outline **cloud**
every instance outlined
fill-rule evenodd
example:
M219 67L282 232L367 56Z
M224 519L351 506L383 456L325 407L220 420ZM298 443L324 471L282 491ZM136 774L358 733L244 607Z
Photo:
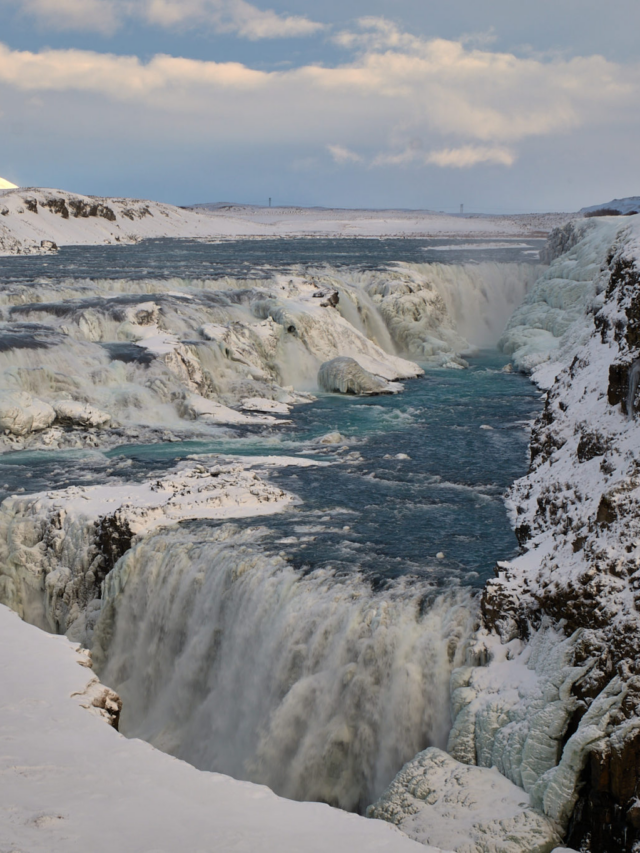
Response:
M429 152L426 157L426 162L446 168L468 168L480 164L500 165L509 167L513 165L516 158L513 152L506 148L500 147L487 147L467 145L457 148L448 148Z
M178 25L193 26L199 24L210 25L216 32L233 33L251 40L298 37L308 36L325 29L324 25L303 16L282 16L271 10L263 11L245 0L143 0L141 14L149 23L167 27Z
M249 146L287 145L299 162L310 156L344 165L461 169L490 165L511 166L532 140L615 126L621 134L637 115L640 89L640 66L614 63L597 56L572 58L519 56L444 39L423 40L404 33L382 18L369 18L353 33L355 54L346 62L332 66L309 65L266 71L235 62L216 62L158 55L146 62L137 57L76 50L16 51L0 44L0 98L29 123L26 100L37 95L49 103L51 126L72 120L84 135L92 132L86 111L99 112L114 130L115 139L143 131L190 140ZM206 0L148 0L146 12L165 16L163 26L180 25L181 15L211 14L215 7L236 18L221 18L217 26L232 26L248 38L266 37L281 25L293 32L292 18L277 17L277 22L247 3L222 4Z
M140 20L145 23L170 29L177 27L185 28L208 27L219 33L228 33L252 40L310 36L325 29L324 25L301 15L283 16L271 10L263 10L245 0L0 0L0 5L17 6L22 13L35 18L48 27L64 30L94 31L109 35L113 33L128 19Z
M333 144L328 144L327 147L334 161L339 164L354 163L363 162L363 157L362 156L341 145Z

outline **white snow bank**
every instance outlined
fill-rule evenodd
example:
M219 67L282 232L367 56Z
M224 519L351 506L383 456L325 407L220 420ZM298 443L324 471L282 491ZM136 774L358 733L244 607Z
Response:
M209 850L272 853L352 853L356 850L396 853L425 850L386 823L365 819L318 804L292 802L277 797L266 788L198 770L139 741L125 739L99 717L80 706L95 701L90 697L95 688L91 672L78 664L86 661L66 638L48 635L20 621L18 617L0 604L0 669L2 673L0 708L0 835L3 848L38 853L110 853L114 851L179 853Z
M0 190L16 189L18 186L12 183L7 180L0 177Z
M402 829L409 836L426 845L433 844L462 853L550 853L562 839L552 821L531 808L528 797L523 790L507 780L495 769L475 767L460 763L442 750L430 747L406 765L383 795L368 811L369 816L385 819Z

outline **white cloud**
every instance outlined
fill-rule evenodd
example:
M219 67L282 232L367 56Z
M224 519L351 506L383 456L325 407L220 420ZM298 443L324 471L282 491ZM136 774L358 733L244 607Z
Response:
M429 152L426 156L426 162L447 168L468 168L480 164L486 164L507 166L512 166L516 158L513 152L507 148L468 145L456 148L448 148Z
M303 16L282 16L271 10L262 10L245 0L143 0L142 7L139 11L149 23L167 27L178 25L193 26L199 24L212 26L217 32L230 32L252 40L308 36L325 29L324 25Z
M537 137L553 137L608 126L621 128L637 116L640 90L640 66L622 66L598 56L573 58L520 57L440 39L422 40L406 35L382 19L368 19L359 32L373 41L361 41L352 60L332 67L312 65L266 72L233 62L222 63L159 55L145 63L136 57L75 50L14 51L0 44L0 97L14 104L21 99L27 122L26 97L39 96L52 103L51 123L74 121L87 135L92 131L86 120L87 102L106 117L119 136L136 133L138 127L153 128L153 134L189 134L189 139L258 146L285 145L294 149L298 160L328 152L333 161L344 165L470 168L484 164L510 167L520 155L523 144ZM156 15L165 15L164 26L179 25L181 13L191 20L198 10L217 8L213 0L183 0L178 10L173 0L148 0ZM236 3L233 8L247 19L234 18L236 30L249 38L273 33L268 12L253 17L251 4ZM133 123L128 109L136 108ZM348 148L336 140L348 140Z
M339 164L354 163L363 162L363 157L362 156L341 145L335 144L328 144L327 147L334 161Z
M0 5L17 6L22 13L34 17L47 26L62 30L66 29L101 32L105 34L112 34L128 19L137 19L149 24L171 29L176 27L189 28L205 26L219 33L231 33L252 40L308 36L324 30L326 26L303 16L282 16L271 10L263 10L245 0L0 0Z

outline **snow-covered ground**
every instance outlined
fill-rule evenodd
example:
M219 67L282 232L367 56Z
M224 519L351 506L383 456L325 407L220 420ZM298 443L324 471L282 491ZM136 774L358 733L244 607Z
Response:
M64 637L47 634L21 621L15 614L0 604L0 647L3 651L0 666L0 850L27 853L152 853L204 853L211 850L262 853L351 853L358 850L380 853L424 853L424 848L385 822L369 820L319 804L293 802L276 797L268 788L197 770L139 740L125 739L108 724L100 707L114 703L97 684L84 656Z
M127 243L149 238L169 237L203 239L250 237L328 236L337 237L458 237L462 236L495 237L542 236L572 218L570 214L543 214L511 216L454 216L426 211L395 211L329 210L313 208L264 208L243 206L182 208L156 202L129 199L87 197L60 190L39 188L0 188L0 254L27 253L53 250L51 242L58 246Z
M612 201L584 208L580 210L581 215L605 210L613 210L617 211L622 215L634 214L640 212L640 196L631 196L620 199L613 199Z

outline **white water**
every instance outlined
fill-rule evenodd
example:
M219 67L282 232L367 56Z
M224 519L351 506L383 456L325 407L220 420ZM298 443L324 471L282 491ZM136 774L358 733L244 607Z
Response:
M358 576L342 579L325 570L302 576L279 557L269 557L258 548L259 530L238 531L227 525L215 531L203 529L175 530L150 537L125 556L105 582L105 605L96 629L94 655L102 680L120 693L124 702L122 731L141 738L200 767L265 784L288 798L325 801L346 809L362 809L377 797L406 761L428 745L445 746L450 725L449 686L450 673L464 659L465 643L475 624L470 590L459 590L439 595L420 612L422 588L409 580L377 594Z

